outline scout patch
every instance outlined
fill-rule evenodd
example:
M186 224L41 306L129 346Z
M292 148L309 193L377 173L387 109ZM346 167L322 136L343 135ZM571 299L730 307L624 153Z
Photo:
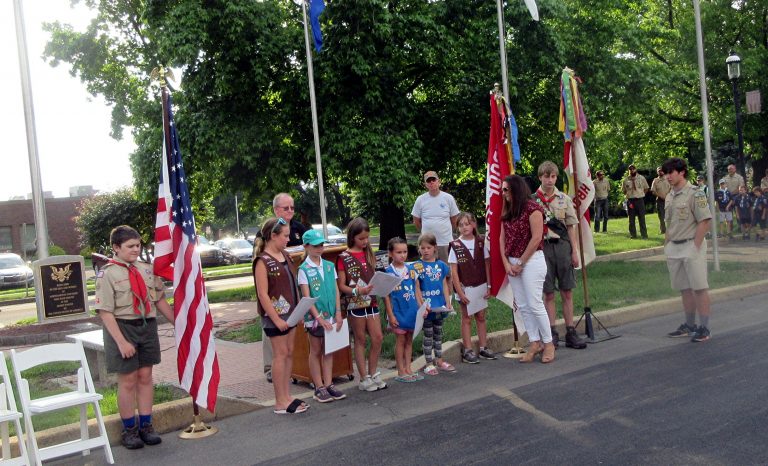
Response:
M695 194L695 199L697 208L706 208L708 205L706 195L702 192Z

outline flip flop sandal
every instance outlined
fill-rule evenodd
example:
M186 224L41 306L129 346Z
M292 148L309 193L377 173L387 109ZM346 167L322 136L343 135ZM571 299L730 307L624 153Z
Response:
M423 369L423 371L426 375L435 376L439 373L437 369L434 365L429 365Z
M413 376L409 375L405 375L403 376L396 376L393 380L403 383L412 383L416 381L416 380Z
M276 414L297 414L302 413L308 410L310 406L298 399L294 399L288 407L284 409L280 410L274 410L273 412Z
M442 363L437 366L441 371L450 372L455 372L456 370L454 366L449 363L448 364L445 360Z

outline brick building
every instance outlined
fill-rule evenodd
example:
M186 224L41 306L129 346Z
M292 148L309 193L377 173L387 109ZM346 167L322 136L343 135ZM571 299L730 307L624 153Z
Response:
M13 252L23 256L23 249L25 246L28 257L34 254L36 237L33 205L31 200L12 200L10 201L0 202L0 252ZM78 214L78 210L81 203L86 197L70 197L66 198L46 198L45 203L49 240L54 244L61 247L69 254L79 254L80 249L79 240L74 224L74 219Z

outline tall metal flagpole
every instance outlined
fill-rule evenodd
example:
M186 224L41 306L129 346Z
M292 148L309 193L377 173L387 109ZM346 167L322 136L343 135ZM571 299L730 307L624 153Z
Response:
M700 8L699 0L693 0L695 19L700 88L700 93L702 113L705 150L707 169L708 196L710 206L715 206L713 170L713 163L711 151L706 79L705 74L705 68L702 31ZM717 236L717 224L714 220L710 222L711 227L710 229L713 247L714 271L720 271L719 252L719 246Z
M307 14L308 5L306 0L302 0L302 7L306 53L307 57L308 76L312 119L314 140L314 145L316 157L317 174L320 205L321 219L323 227L323 234L327 239L328 235L326 212L326 208L320 146L315 91L314 85L313 68Z
M510 101L509 96L508 80L507 59L505 43L505 37L503 17L503 9L502 0L497 0L497 14L499 34L500 60L501 64L502 84L503 93L505 101L508 105Z
M26 35L21 0L14 0L14 6L16 33L22 89L30 172L35 222L37 259L43 259L49 257L48 244L48 233L44 199L42 187L36 135L34 111L26 39ZM23 244L21 248L25 249L27 245Z

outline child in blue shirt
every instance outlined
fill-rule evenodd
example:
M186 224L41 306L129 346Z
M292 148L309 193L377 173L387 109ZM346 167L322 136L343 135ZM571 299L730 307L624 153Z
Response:
M417 274L413 266L405 263L408 255L407 243L403 238L395 237L388 242L388 252L391 262L386 268L385 271L402 279L400 283L389 295L384 298L389 328L396 336L395 352L398 375L394 380L407 383L424 379L421 375L412 371L412 346L414 330L417 313L423 302Z
M732 201L737 213L743 240L747 240L751 238L749 233L752 221L752 204L753 200L751 195L746 192L746 186L740 185L737 193L732 197Z
M448 285L448 279L450 275L450 269L446 263L441 260L437 259L437 242L434 234L426 233L419 237L419 248L421 255L421 260L415 262L414 267L417 273L423 299L428 302L428 308L430 312L424 322L423 351L427 364L423 372L428 375L438 375L438 369L447 372L455 372L455 367L442 359L442 330L444 313L452 310L449 303L450 297Z
M719 184L719 188L715 193L715 200L718 206L719 214L719 236L727 235L732 238L732 221L733 217L732 210L733 205L731 193L727 190L725 179L720 179ZM725 230L723 227L725 224Z
M752 219L755 230L755 240L758 241L765 238L766 234L766 226L768 223L768 197L766 197L764 192L759 186L753 187L753 193L755 197L753 203Z

